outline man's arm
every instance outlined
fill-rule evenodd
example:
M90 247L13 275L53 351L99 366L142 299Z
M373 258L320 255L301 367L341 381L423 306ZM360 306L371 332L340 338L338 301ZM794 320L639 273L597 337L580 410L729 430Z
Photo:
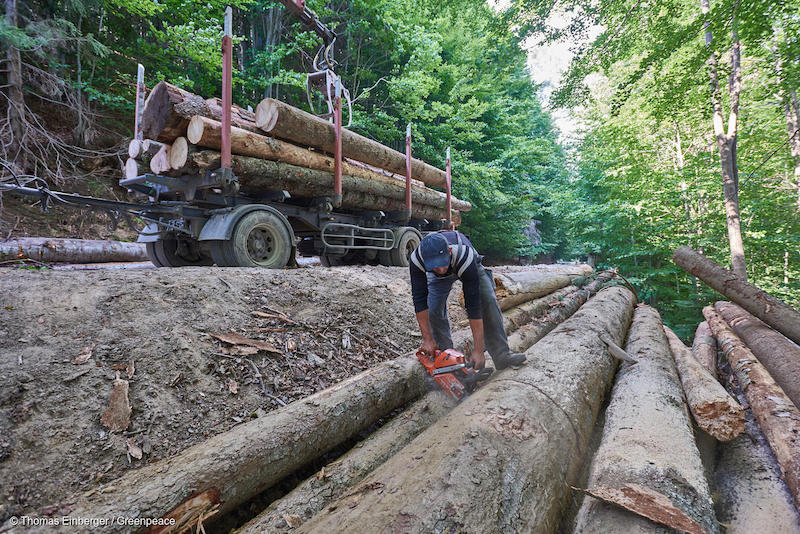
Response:
M473 347L470 358L475 364L475 369L482 369L485 365L483 320L481 319L470 319L469 322L473 337Z
M437 347L435 340L434 340L430 326L429 317L429 309L424 310L416 313L416 316L423 339L422 350L426 353L432 355Z
M423 343L422 347L423 351L432 355L436 345L430 325L428 305L427 304L428 290L426 273L418 268L414 263L410 263L410 277L412 292L412 299L414 304L417 321L423 337Z

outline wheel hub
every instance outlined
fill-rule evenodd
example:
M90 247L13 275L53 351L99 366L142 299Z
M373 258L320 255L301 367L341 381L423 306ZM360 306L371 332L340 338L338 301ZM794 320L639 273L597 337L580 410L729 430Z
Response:
M260 263L269 261L275 252L275 237L269 229L264 227L256 227L249 234L247 240L247 252L254 261Z

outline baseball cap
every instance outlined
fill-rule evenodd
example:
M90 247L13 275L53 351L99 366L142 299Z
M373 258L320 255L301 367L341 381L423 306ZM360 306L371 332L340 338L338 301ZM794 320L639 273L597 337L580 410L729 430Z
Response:
M450 259L448 243L443 235L436 233L427 235L423 238L419 246L421 256L426 270L431 271L435 268L444 267L450 264Z

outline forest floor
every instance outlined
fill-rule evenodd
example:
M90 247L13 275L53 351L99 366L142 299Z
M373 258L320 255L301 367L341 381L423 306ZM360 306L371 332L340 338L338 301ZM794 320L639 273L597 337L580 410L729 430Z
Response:
M307 266L283 271L206 267L170 269L67 271L0 268L0 524L11 515L45 511L67 497L105 484L129 470L163 458L285 404L309 395L387 359L411 353L421 342L415 320L406 268L370 266L328 268ZM130 426L123 432L112 433L100 423L117 373L129 380ZM456 301L460 288L453 287L449 311L453 326L467 317Z

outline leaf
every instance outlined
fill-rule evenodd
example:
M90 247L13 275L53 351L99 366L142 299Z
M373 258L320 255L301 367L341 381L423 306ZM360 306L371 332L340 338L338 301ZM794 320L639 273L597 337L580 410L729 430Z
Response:
M91 358L93 354L94 345L90 346L84 346L80 353L76 358L70 362L75 365L79 365L87 363Z
M229 390L231 394L236 394L238 393L238 389L239 387L237 381L236 381L232 379L228 379L227 385Z
M291 528L297 528L301 526L303 522L299 515L292 514L283 514L283 518L289 526Z
M132 437L127 439L127 451L130 456L136 459L141 459L143 455L142 447L141 448L135 444L135 441Z
M254 340L246 337L234 332L228 332L230 333L218 334L210 334L211 336L224 342L234 345L242 345L277 354L283 354L280 350L272 344L268 342L260 340Z
M134 360L130 360L128 364L125 369L126 371L126 375L128 379L132 379L135 373L135 365Z

